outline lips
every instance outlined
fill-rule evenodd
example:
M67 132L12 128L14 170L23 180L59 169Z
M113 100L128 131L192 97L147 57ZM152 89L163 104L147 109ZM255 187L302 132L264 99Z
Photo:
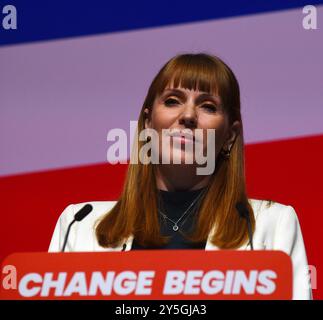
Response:
M169 134L172 138L181 139L181 142L190 141L196 142L195 141L195 137L191 133L180 131L176 131L178 132L170 132Z
M182 143L190 142L194 142L194 137L178 136L172 136L173 139L179 139L181 142Z

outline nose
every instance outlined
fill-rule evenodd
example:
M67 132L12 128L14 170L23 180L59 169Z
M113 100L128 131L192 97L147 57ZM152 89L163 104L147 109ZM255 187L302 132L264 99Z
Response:
M179 120L179 124L183 125L187 128L196 128L197 126L197 116L196 111L194 106L190 106L186 105L184 109L180 116Z

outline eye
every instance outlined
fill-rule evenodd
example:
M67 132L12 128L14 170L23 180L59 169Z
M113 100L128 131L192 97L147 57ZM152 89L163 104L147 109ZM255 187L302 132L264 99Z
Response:
M201 107L207 111L213 113L217 111L217 107L213 104L209 104L209 103L207 104L203 104Z
M179 101L173 98L169 98L165 100L164 104L167 106L176 105L174 104L179 104Z

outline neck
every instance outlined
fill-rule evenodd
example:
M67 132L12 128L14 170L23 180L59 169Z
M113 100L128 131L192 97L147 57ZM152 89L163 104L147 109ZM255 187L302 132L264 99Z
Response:
M200 189L207 186L210 180L211 176L196 175L196 167L191 165L173 165L160 165L156 167L156 181L158 190L170 191L174 191L193 190Z

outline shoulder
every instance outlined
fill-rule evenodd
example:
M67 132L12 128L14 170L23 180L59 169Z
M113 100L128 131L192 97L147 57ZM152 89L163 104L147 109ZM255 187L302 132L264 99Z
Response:
M270 200L249 199L249 202L253 208L254 214L256 221L259 219L268 219L272 221L273 222L279 220L279 219L284 217L295 218L297 217L296 213L294 209L291 205L284 204Z
M62 247L65 236L67 234L68 226L74 219L75 214L87 204L92 205L92 211L80 222L74 224L70 231L66 249L66 251L96 251L103 248L98 248L95 233L95 226L97 222L113 208L117 201L90 201L81 203L71 204L66 207L60 215L56 224L49 248L49 251L54 252L60 251Z
M92 211L80 222L76 223L71 231L70 237L73 237L72 233L80 232L87 233L93 230L97 222L113 208L117 201L90 201L81 203L71 204L66 207L61 214L58 219L57 225L64 234L67 230L68 226L74 219L75 214L86 205L89 204L92 206Z
M293 207L287 204L283 204L272 200L252 199L249 199L249 203L250 203L254 211L255 217L264 213L269 213L273 215L278 215L282 213L284 210L284 212L294 210Z
M89 215L84 218L84 223L93 221L94 220L98 219L102 216L106 214L113 208L117 201L88 201L90 202L85 202L73 204L68 205L61 214L59 218L63 224L63 222L68 223L74 219L74 215L81 209L86 205L89 204L92 206L92 210Z
M253 209L256 222L256 226L260 224L264 224L265 223L268 227L272 226L273 227L283 221L298 222L297 214L296 214L295 210L292 206L269 200L265 200L249 199L249 203L250 203Z
M270 247L274 248L278 243L283 242L292 244L296 237L300 235L300 228L298 218L294 208L289 205L279 203L274 201L264 200L248 199L253 209L256 223L254 238L262 243L266 242L266 248Z

